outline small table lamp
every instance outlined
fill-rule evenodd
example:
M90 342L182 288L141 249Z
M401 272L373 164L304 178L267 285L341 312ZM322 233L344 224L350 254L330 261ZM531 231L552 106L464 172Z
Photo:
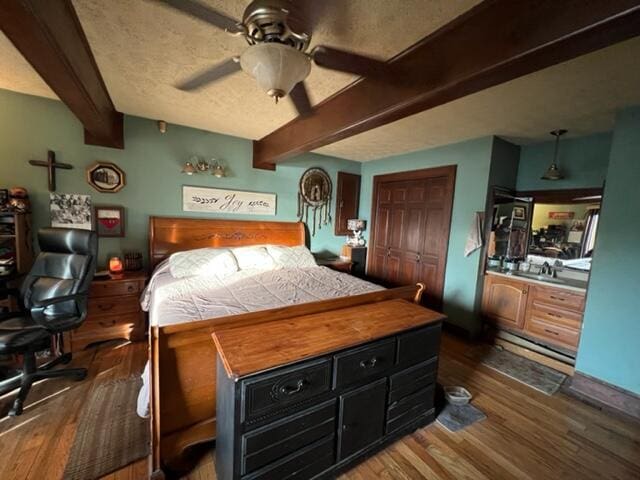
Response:
M119 257L112 257L109 261L109 270L111 274L115 275L122 274L122 273L124 269L123 263Z
M360 219L347 219L347 229L353 232L353 236L348 238L347 245L356 246L365 246L365 240L361 236L362 232L366 227L366 220Z

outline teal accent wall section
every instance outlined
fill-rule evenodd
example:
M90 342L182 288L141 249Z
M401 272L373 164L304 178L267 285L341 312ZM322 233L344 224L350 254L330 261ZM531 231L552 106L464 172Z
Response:
M0 90L0 188L23 186L29 190L33 212L34 230L50 224L46 169L33 167L27 163L29 159L46 160L47 149L55 150L57 161L73 164L74 170L57 170L57 193L91 194L93 204L124 205L126 218L126 237L119 239L100 239L100 256L103 264L107 256L130 250L142 251L146 260L148 244L148 219L150 215L206 217L215 218L215 215L182 212L182 185L189 185L277 193L277 215L266 217L248 215L216 217L255 220L296 221L298 182L303 170L318 165L329 173L335 185L338 170L360 174L360 163L316 154L305 154L273 171L252 169L252 143L248 140L170 124L166 134L159 133L155 121L129 116L125 118L125 150L119 150L84 145L82 127L62 102ZM96 161L112 161L125 171L127 184L123 191L113 194L99 193L86 183L85 168ZM180 173L182 165L192 155L221 158L228 167L229 177L221 179L202 174L190 177ZM333 223L323 227L311 240L311 250L338 253L345 237L335 237ZM330 212L333 216L335 208L335 189Z
M581 339L578 352L576 370L640 395L640 255L638 251L640 244L640 117L640 106L618 113L612 141L606 184L585 312Z
M479 264L479 252L475 252L468 257L464 257L464 247L474 213L478 211L484 211L487 192L493 140L491 136L464 142L363 163L362 168L362 184L360 210L360 218L371 219L373 177L377 175L451 165L457 165L456 179L444 289L444 309L451 322L475 335L480 329L480 322L474 310ZM368 239L370 230L365 233Z
M489 178L489 187L501 187L515 190L517 182L518 176L521 147L513 144L497 137L494 137L491 155L491 162ZM487 194L492 195L491 188Z
M569 139L561 139L559 150L559 165L565 176L564 180L554 181L542 180L541 178L553 159L555 141L550 141L521 147L520 163L518 171L516 187L518 191L584 188L601 187L606 177L612 138L611 131L587 136Z

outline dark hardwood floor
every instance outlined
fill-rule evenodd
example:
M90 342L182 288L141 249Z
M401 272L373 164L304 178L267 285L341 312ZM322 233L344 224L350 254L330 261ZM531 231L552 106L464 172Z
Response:
M561 393L549 397L477 363L464 355L467 344L456 338L444 336L439 378L442 384L464 384L474 395L473 403L487 414L487 419L457 433L451 433L436 423L402 439L342 476L341 480L384 479L582 479L640 479L640 424L602 412ZM81 383L63 380L48 380L35 386L22 416L17 418L0 417L0 478L4 480L21 479L61 479L73 440L82 403L88 392L101 382L141 372L146 359L146 345L111 342L87 350L76 356L71 364L89 367L89 377ZM146 477L147 461L142 460L105 477L110 480L138 480ZM191 480L215 479L212 455L206 453L194 470L185 478ZM0 397L0 412L6 415L13 394Z

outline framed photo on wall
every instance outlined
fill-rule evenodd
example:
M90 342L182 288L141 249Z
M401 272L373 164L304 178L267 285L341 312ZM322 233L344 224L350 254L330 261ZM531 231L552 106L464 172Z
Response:
M87 178L87 182L95 189L100 192L107 193L115 193L121 190L126 184L126 179L125 172L116 165L110 162L96 162L87 168L86 172Z
M513 217L511 218L518 220L526 220L526 211L525 207L521 206L516 206L514 207L513 208Z
M121 206L115 206L99 205L94 207L95 212L94 214L96 230L99 237L125 237L125 225L124 208Z
M92 230L92 219L91 196L78 194L68 194L50 193L50 203L51 227L73 228Z

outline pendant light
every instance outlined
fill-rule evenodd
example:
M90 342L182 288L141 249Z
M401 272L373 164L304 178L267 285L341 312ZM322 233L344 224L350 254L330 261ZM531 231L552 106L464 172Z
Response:
M559 145L560 137L566 133L567 133L567 129L559 129L550 132L550 134L556 137L555 143L554 156L553 161L547 170L541 178L541 179L546 180L560 180L564 178L558 166L558 157Z

